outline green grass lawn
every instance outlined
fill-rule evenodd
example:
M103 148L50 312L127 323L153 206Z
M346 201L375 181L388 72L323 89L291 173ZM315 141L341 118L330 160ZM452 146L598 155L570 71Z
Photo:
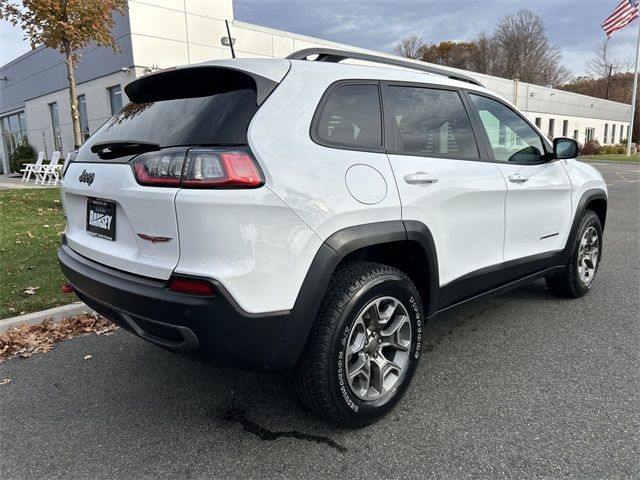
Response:
M0 318L10 317L70 303L76 300L75 295L61 294L61 286L65 281L58 266L56 251L60 243L65 224L59 190L55 187L46 189L16 189L0 190ZM33 288L33 295L25 293L28 288Z
M612 161L635 162L640 162L640 154L634 154L629 157L625 154L609 154L607 155L578 156L578 160L595 161Z

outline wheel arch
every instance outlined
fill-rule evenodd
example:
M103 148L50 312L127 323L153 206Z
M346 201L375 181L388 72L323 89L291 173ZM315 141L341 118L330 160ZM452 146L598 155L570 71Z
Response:
M400 269L409 276L416 285L420 294L426 316L428 317L434 314L438 304L439 280L437 254L433 237L427 226L419 222L398 220L365 224L346 228L335 233L325 240L314 258L299 292L297 299L282 333L278 348L272 363L273 369L286 369L295 364L304 347L333 274L342 263L353 261L370 261L384 264Z
M572 245L575 241L580 223L580 221L587 210L593 210L600 220L603 230L605 225L608 201L607 193L602 189L597 188L588 190L582 194L578 203L568 238L562 255L563 263L568 262L571 252Z

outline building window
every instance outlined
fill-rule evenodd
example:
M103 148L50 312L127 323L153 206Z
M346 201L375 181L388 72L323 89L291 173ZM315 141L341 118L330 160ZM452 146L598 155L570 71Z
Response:
M602 143L607 143L608 141L608 136L609 124L605 124L604 129L604 142Z
M62 140L60 126L59 118L58 107L56 102L49 104L53 135L54 143L54 149L58 151L62 152Z
M585 133L585 142L591 141L594 140L595 134L595 128L586 128Z
M563 123L563 129L562 136L564 137L568 137L569 126L569 122L568 120L564 120Z
M107 88L109 96L111 112L111 115L115 115L121 110L123 106L122 99L122 94L120 85L118 85Z
M19 144L28 143L26 120L24 111L23 111L0 118L0 130L2 134L2 139L4 146L5 153L8 157L15 149ZM0 162L0 171L4 170Z
M542 118L540 117L536 117L535 119L535 123L536 127L541 128L542 126Z
M620 125L619 134L620 135L619 139L619 143L622 144L623 142L623 125Z
M574 130L573 137L573 138L577 143L579 136L579 130Z
M79 118L82 138L84 142L89 138L90 134L89 128L87 111L86 102L86 98L84 94L77 96L79 114Z
M549 119L548 132L548 138L552 140L554 138L555 126L555 119Z
M615 144L616 130L616 125L614 124L613 123L612 128L611 143L614 144Z

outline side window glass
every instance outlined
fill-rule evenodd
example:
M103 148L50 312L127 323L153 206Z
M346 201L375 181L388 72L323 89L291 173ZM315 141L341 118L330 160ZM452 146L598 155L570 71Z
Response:
M482 96L470 94L470 96L479 114L480 118L490 142L496 160L504 162L529 163L539 162L544 158L545 152L541 139L534 129L515 112L500 102Z
M394 150L400 153L418 154L427 156L472 159L479 159L479 153L472 126L459 94L454 91L419 87L389 86L389 95L390 107L394 121L393 123L395 146Z
M381 112L378 86L371 84L346 84L334 89L327 100L316 124L316 135L320 143L362 149L379 149L382 145L382 129Z

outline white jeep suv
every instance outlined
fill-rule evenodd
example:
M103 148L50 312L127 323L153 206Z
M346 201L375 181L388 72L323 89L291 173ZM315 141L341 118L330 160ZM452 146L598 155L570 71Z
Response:
M158 72L135 80L124 89L132 102L100 128L65 166L62 192L68 224L59 256L62 271L81 300L112 321L152 343L220 365L261 370L292 370L303 403L320 415L343 426L363 426L380 419L397 404L411 381L422 349L425 322L445 310L481 296L500 293L543 276L552 292L578 298L591 289L600 262L607 203L607 187L597 170L575 160L578 145L571 139L557 139L551 144L520 112L471 78L420 63L326 49L310 49L276 60L238 59L211 62ZM346 58L369 62L365 65L339 63Z

